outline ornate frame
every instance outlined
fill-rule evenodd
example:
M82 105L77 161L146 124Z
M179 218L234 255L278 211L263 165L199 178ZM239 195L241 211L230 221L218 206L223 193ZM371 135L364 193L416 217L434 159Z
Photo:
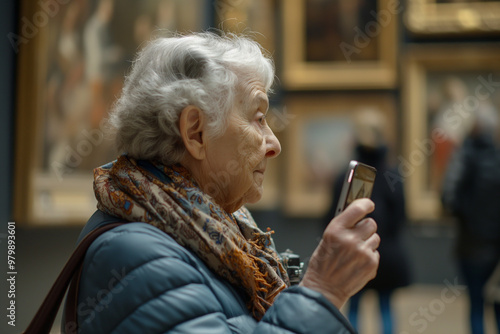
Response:
M435 0L408 0L407 9L405 15L405 23L408 29L413 33L419 35L427 35L444 34L448 35L457 34L461 35L466 34L472 34L497 33L500 31L500 1L488 2L484 1L474 2L439 3Z
M378 59L367 61L351 61L347 59L343 61L319 62L308 62L305 58L305 30L306 26L305 9L306 0L288 0L282 2L283 9L282 13L283 45L283 71L282 76L284 86L289 89L302 89L306 90L319 89L353 89L394 88L397 82L396 57L398 45L398 37L397 30L399 14L402 10L398 3L392 0L377 0L378 13L372 13L373 20L365 24L364 30L358 29L359 35L364 34L370 43L375 37L382 47L378 47ZM363 43L354 45L347 45L355 50L363 49Z
M293 119L286 131L284 150L286 165L286 192L284 196L284 212L290 216L321 217L325 214L331 202L331 190L333 178L339 173L343 173L351 157L352 117L354 111L366 109L376 109L383 113L387 120L387 139L392 149L397 145L397 133L396 129L397 119L395 98L389 93L362 93L312 94L291 96L285 100L288 112L293 115ZM321 168L321 175L327 176L328 181L311 177L311 169ZM312 136L320 136L316 138L307 138Z
M84 69L88 66L88 54L84 52L85 29L96 12L97 1L72 1L50 6L37 2L25 0L20 2L20 28L15 40L19 49L17 85L16 142L13 213L14 219L21 224L46 225L58 225L81 224L87 220L96 208L92 185L92 169L115 158L116 154L106 151L110 142L106 140L107 130L102 126L104 117L94 119L94 127L90 128L86 126L92 113L82 107L95 101L89 91L94 92L95 86L91 86L88 76L76 73L78 69L67 64L76 59L81 62ZM158 0L150 0L142 2L114 0L110 24L115 39L111 45L120 47L124 50L116 80L121 82L131 59L142 41L149 39L155 30L155 23L165 22L182 31L192 30L205 23L204 10L181 10L180 6L191 6L194 1L201 6L205 6L205 0L176 1L163 2L183 15L160 17ZM86 92L77 99L69 92L60 88L71 80L71 84L77 83ZM75 109L79 110L77 121L65 122L64 118L77 113ZM63 27L72 33L62 43ZM59 135L71 131L74 136L67 135L63 141ZM133 39L138 32L142 33L140 41ZM73 72L71 77L65 72L69 67ZM76 15L78 21L71 21L68 29L67 20L73 20ZM52 154L57 144L59 155ZM92 44L94 51L103 49ZM63 93L54 93L53 87ZM113 100L118 94L109 94ZM110 87L103 83L102 90ZM148 24L148 19L152 20L153 24ZM60 62L64 57L64 67ZM64 103L64 110L60 107Z
M455 111L454 107L446 107L443 116L436 120L440 126L430 127L428 109L430 97L431 88L430 81L433 75L441 76L452 75L459 77L473 78L469 85L468 95L458 100L458 105L465 105L469 103L473 106L477 101L482 101L491 95L497 99L500 94L500 61L500 46L492 44L455 44L453 45L411 45L407 53L403 64L404 68L403 107L404 111L403 120L404 145L402 155L398 157L400 170L407 194L407 210L410 219L417 221L427 221L439 219L443 217L439 190L440 184L435 184L433 189L428 186L432 176L429 158L435 153L437 148L436 143L443 142L450 136L444 134L448 125L459 126L465 130L468 125L468 114L450 114Z

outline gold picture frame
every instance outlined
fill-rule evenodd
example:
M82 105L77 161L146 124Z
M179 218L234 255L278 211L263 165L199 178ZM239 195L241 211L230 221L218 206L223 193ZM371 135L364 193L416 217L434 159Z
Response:
M405 24L409 31L417 35L451 35L488 34L500 32L500 1L471 1L451 2L432 0L408 0L407 7L404 17Z
M482 107L491 103L498 108L500 102L500 46L493 44L454 44L452 45L411 45L404 59L404 85L402 93L403 109L403 123L404 143L402 155L398 157L399 169L407 194L407 211L410 219L416 221L435 221L443 218L443 210L440 198L442 183L447 164L455 148L457 148L472 126L472 108Z
M18 67L16 125L16 151L13 214L18 224L45 225L83 224L97 208L92 186L92 169L115 159L117 155L109 138L104 120L110 107L120 92L124 77L134 56L144 42L152 38L156 33L194 31L203 29L205 0L105 0L71 1L49 6L39 2L25 0L20 2L20 24L19 35L9 37L19 55Z
M293 117L285 132L286 137L283 144L286 164L286 192L284 196L284 211L288 216L311 217L321 218L327 212L332 200L331 193L333 181L340 173L344 173L349 161L352 157L354 146L353 132L354 128L353 117L357 111L375 110L385 116L387 133L385 134L390 147L394 150L397 146L397 118L395 98L389 93L334 93L316 94L311 93L306 95L296 95L288 97L285 101L287 110Z
M398 38L397 29L399 16L402 11L399 3L391 0L382 0L363 2L352 2L354 10L350 15L342 8L325 9L312 6L307 0L288 0L282 2L283 61L282 76L283 85L290 90L354 89L394 88L397 83L397 66L396 57L398 46ZM324 23L330 25L340 23L330 28L315 29L315 22ZM339 6L344 2L330 1L318 1L329 6ZM308 19L308 15L320 16Z

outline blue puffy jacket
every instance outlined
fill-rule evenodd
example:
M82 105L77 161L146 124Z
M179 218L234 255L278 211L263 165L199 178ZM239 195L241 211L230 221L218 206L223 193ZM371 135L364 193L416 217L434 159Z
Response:
M176 243L170 236L149 224L141 223L128 223L107 232L96 239L89 249L85 257L78 299L78 319L81 333L184 333L188 334L255 333L354 333L353 329L338 310L321 294L304 287L291 287L282 292L259 323L253 318L246 307L243 293L233 286L213 273L207 266L190 251ZM118 220L98 210L91 218L82 232L81 238L97 227Z

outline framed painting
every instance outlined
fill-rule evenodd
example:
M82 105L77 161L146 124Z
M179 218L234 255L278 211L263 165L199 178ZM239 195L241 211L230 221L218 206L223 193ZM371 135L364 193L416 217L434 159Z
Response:
M286 164L286 190L284 207L286 214L291 216L322 217L327 211L332 201L332 186L335 179L340 173L344 173L354 149L354 130L356 113L364 111L375 111L383 115L387 122L386 127L387 131L386 136L389 146L395 148L397 134L396 127L397 121L396 108L394 98L389 94L364 93L340 94L330 94L311 94L304 96L299 95L291 96L285 100L288 111L293 115L293 119L286 131L286 138L283 145Z
M315 90L320 89L357 89L394 88L397 82L396 67L396 55L398 42L397 29L399 17L402 10L399 2L394 0L382 0L370 1L348 0L335 1L323 0L290 0L282 2L283 62L282 75L283 83L287 89Z
M85 222L95 209L95 202L92 188L93 168L115 159L116 155L104 121L112 104L121 91L122 81L135 54L143 43L152 38L156 31L166 35L170 32L195 31L204 29L206 0L148 0L144 1L126 0L73 0L58 3L54 2L49 6L41 2L22 1L20 27L15 46L19 50L18 77L16 159L14 215L17 222L32 224L68 224Z
M453 44L454 45L412 46L406 55L404 65L405 71L403 95L404 109L403 125L404 145L402 155L398 157L399 163L399 170L407 192L409 218L418 221L430 221L442 218L443 214L440 198L443 178L450 158L456 148L460 146L463 140L471 130L475 114L479 109L498 113L500 109L500 49L499 45L483 44L467 45Z
M453 35L490 34L500 32L500 1L494 0L485 0L481 1L467 0L408 0L407 7L404 17L405 24L409 31L417 35Z

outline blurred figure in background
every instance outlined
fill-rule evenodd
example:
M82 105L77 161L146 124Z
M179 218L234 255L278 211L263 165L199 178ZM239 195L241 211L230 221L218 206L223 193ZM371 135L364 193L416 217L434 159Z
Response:
M483 103L474 114L475 121L472 129L460 148L456 150L449 164L444 180L442 198L444 207L457 218L458 226L458 235L456 249L460 270L468 288L470 301L470 322L472 334L484 334L484 309L485 305L484 286L500 260L500 150L498 124L498 112L491 103ZM500 305L497 301L494 305L495 314L498 331L500 334Z
M370 216L378 223L378 233L382 239L379 247L380 263L376 278L368 283L362 290L350 299L348 318L355 329L359 331L360 327L358 323L358 311L361 298L364 292L369 289L375 290L378 295L383 329L381 333L388 334L395 332L391 307L391 297L395 289L409 285L410 279L410 267L409 260L401 239L402 228L406 219L404 189L397 168L392 168L388 162L388 146L384 137L386 120L384 116L378 111L369 109L360 111L355 115L355 145L353 159L377 168L377 174L371 198L375 204L375 210ZM342 187L345 174L341 173L334 182L332 204L325 220L328 223L334 215Z

